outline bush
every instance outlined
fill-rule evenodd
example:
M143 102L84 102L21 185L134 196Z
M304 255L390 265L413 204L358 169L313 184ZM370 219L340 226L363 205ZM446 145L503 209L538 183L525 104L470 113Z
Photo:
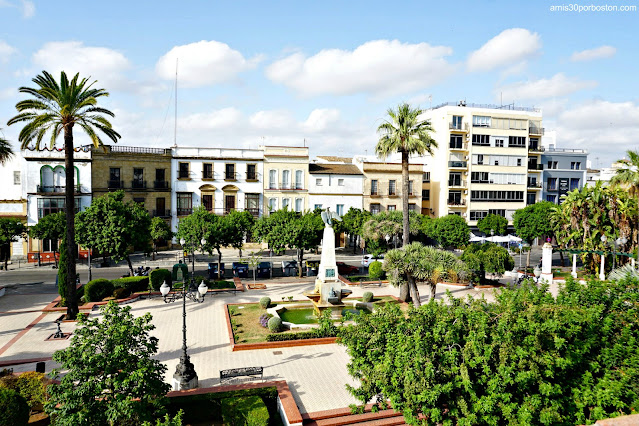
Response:
M368 303L372 302L373 298L373 293L371 292L364 292L362 298L363 302Z
M280 331L282 327L282 322L280 318L278 317L273 317L269 319L267 324L268 324L269 331L272 333L276 333Z
M325 337L335 337L335 335L318 335L319 333L312 331L303 331L305 332L288 333L274 334L270 334L266 336L266 340L271 342L276 341L280 341L301 340L318 338Z
M156 291L159 291L160 287L165 280L167 285L171 286L172 282L171 272L166 269L156 269L152 270L149 276L152 288Z
M0 414L0 426L20 426L27 425L29 420L29 407L25 398L16 391L11 389L0 388Z
M31 410L36 411L42 411L44 404L46 401L46 387L45 383L46 379L44 373L30 372L26 372L16 377L18 378L16 383L17 387L15 390L19 392L26 400Z
M265 309L269 307L271 303L271 299L268 297L262 297L259 302L262 308Z
M246 425L255 426L267 426L269 423L269 414L263 399L256 395L236 398L225 398L221 400L222 415L223 421L225 425L242 426Z
M109 297L114 293L114 287L110 280L104 279L96 279L89 282L85 285L85 300L88 302L98 302L103 300L104 298Z
M259 318L259 322L262 327L267 328L269 319L273 317L273 315L267 313L263 313Z
M112 280L111 282L115 288L126 288L131 293L144 291L148 290L149 284L149 277L145 276L135 276L131 277L126 277Z
M378 261L373 261L375 262L370 263L368 273L369 271L369 277L373 280L378 280L382 279L384 272L382 268L382 262Z
M131 293L128 288L119 287L121 288L115 288L113 295L116 299L123 299L129 297Z

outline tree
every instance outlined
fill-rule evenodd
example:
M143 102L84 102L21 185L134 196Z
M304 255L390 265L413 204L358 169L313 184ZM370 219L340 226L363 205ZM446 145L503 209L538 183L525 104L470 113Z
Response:
M26 228L20 220L13 218L0 218L0 248L4 249L5 253L4 264L4 269L6 272L10 253L10 244L18 240L19 237L26 237Z
M77 229L76 242L84 247L95 250L105 255L110 255L115 261L126 260L131 274L133 276L133 267L129 255L134 247L141 247L148 252L148 247L151 236L150 231L151 219L147 211L138 203L131 201L123 202L124 191L116 191L94 199L88 208L77 215Z
M363 235L363 225L372 215L368 211L357 208L350 207L347 213L342 218L342 225L343 229L353 241L353 253L355 253L357 247L360 247L360 239Z
M508 220L504 217L500 215L493 214L489 214L478 221L477 226L480 231L487 235L491 235L491 229L495 235L505 235L508 224Z
M389 399L394 409L403 413L407 424L482 425L492 424L545 425L591 424L600 419L628 414L637 409L639 374L639 352L636 344L639 334L636 318L639 313L639 282L636 278L613 282L590 281L584 286L570 278L554 298L545 284L539 288L532 282L515 289L495 292L496 301L492 303L482 298L458 299L454 298L403 312L396 304L376 309L375 314L356 317L356 324L340 327L339 336L350 357L347 369L358 385L347 387L357 399L366 403L379 394Z
M60 252L59 266L57 272L57 278L58 292L61 298L60 302L60 306L67 306L67 297L66 286L68 269L67 265L69 261L68 249L68 245L66 245L66 232L62 236Z
M2 137L0 137L0 165L4 165L14 154L10 142Z
M138 424L151 419L154 412L161 407L161 399L171 388L163 379L167 367L156 358L158 350L158 339L149 334L156 327L151 324L152 317L150 312L134 319L130 306L119 306L113 301L102 308L102 319L92 319L81 316L68 348L55 352L52 358L62 366L53 372L56 377L61 371L68 370L59 383L49 386L50 397L45 407L55 425Z
M239 250L239 256L242 257L242 248L248 236L252 234L252 230L255 223L255 218L250 212L233 210L229 214L225 216L227 222L230 227L228 242L228 244L234 248Z
M475 274L479 279L480 283L485 281L485 276L487 272L493 274L502 274L507 270L511 270L514 266L514 261L506 249L499 245L490 243L472 244L466 247L461 258Z
M430 237L438 241L442 247L462 248L468 244L470 237L470 230L465 220L459 215L451 214L432 220L429 224Z
M383 264L383 268L386 272L392 285L398 286L404 283L408 284L412 300L415 307L419 307L421 303L417 283L419 281L428 283L430 290L430 301L435 300L436 286L439 281L444 280L449 276L455 275L456 277L468 275L468 268L452 253L423 245L417 241L398 249L393 249L386 253Z
M211 236L210 231L217 217L209 212L203 205L193 210L193 213L188 216L183 218L179 221L176 236L180 241L185 240L182 249L188 252L194 253L197 248L201 247L201 243L202 239L208 240L206 244L202 249L210 252L215 245L215 241L207 239ZM218 259L218 278L221 278L221 253Z
M51 239L49 240L60 241L66 233L66 218L64 212L55 213L49 214L43 217L33 226L29 228L29 235L33 238L40 240ZM56 251L54 251L54 259L57 265ZM66 281L62 283L66 286Z
M403 245L407 245L409 241L409 159L410 155L418 155L433 154L433 148L437 148L437 143L429 134L432 130L429 122L418 117L424 112L418 108L412 108L407 102L398 106L396 110L388 109L387 113L389 118L379 125L377 131L380 137L375 148L376 154L383 159L393 153L400 153L402 164L402 210L404 214L403 227Z
M629 158L620 160L617 162L623 164L622 168L618 169L615 175L610 181L611 185L619 187L628 190L630 196L637 197L639 203L639 151L635 150L627 150L626 153ZM635 227L634 236L635 245L639 247L639 232ZM635 223L639 224L639 217Z
M167 241L172 239L173 233L170 226L166 221L159 217L154 217L151 219L150 230L150 235L153 242L153 259L155 259L155 255L157 252L158 243L161 241Z
M397 211L385 211L372 216L364 223L363 230L364 237L368 240L378 240L382 239L386 241L396 241L403 232L403 219L405 215L401 212ZM409 212L409 234L415 235L420 231L421 221L421 215L415 212Z
M97 105L98 99L110 95L103 89L92 88L96 81L91 83L85 78L80 80L78 73L69 81L65 72L61 72L59 84L49 72L43 71L41 75L36 76L32 81L36 84L37 88L21 87L19 91L32 97L17 103L16 108L19 114L9 120L7 124L26 123L20 132L19 139L22 150L33 145L39 150L43 139L50 130L50 149L54 146L60 134L64 132L65 168L65 202L67 213L66 217L67 221L66 226L68 250L72 261L68 262L67 285L67 319L75 319L79 311L76 294L76 252L74 196L75 191L74 172L74 140L73 129L76 124L83 129L95 147L103 145L102 141L96 130L102 133L115 143L121 138L104 116L115 116L112 112Z
M553 225L550 219L553 209L556 205L553 203L544 201L529 205L516 211L513 216L513 223L516 234L530 245L532 245L535 239L544 237L554 235ZM530 251L527 252L526 269L530 264Z

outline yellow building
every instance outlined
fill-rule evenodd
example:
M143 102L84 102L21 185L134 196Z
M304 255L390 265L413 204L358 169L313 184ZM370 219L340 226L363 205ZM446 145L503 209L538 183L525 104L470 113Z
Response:
M309 182L309 149L305 147L273 146L263 146L264 158L263 162L264 172L264 199L265 211L274 211L286 207L290 210L301 212L309 209L308 194Z

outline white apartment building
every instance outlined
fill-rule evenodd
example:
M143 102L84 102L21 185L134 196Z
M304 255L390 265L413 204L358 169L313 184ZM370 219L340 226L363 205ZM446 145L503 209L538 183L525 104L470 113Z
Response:
M364 176L358 167L351 163L351 158L325 157L320 156L309 165L309 209L324 209L328 208L342 216L352 207L362 209L363 205L363 195Z
M434 130L433 137L438 143L430 170L429 207L436 218L450 214L458 214L466 218L470 226L476 226L478 220L490 213L505 216L512 225L512 215L517 210L540 200L541 186L536 183L540 181L543 168L541 161L541 138L543 134L541 110L510 106L473 105L460 102L456 104L447 103L433 108L425 112L423 117L429 120Z
M172 185L171 197L172 215L172 229L176 232L179 219L192 213L194 208L203 205L210 212L222 215L234 210L243 210L251 212L256 218L263 214L263 182L264 178L263 165L264 154L262 150L214 148L174 147L172 151L171 177Z
M265 212L274 211L284 208L298 212L302 212L309 209L308 192L309 185L308 178L309 156L309 147L281 146L262 146L264 162L264 169L265 177L263 185Z

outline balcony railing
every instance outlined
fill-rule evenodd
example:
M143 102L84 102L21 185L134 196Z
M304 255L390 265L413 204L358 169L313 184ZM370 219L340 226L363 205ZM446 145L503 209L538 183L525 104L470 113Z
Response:
M304 190L303 186L294 184L295 185L288 184L284 184L276 185L270 184L267 189L272 190Z
M238 173L232 172L225 172L224 177L225 180L229 181L233 181L238 180L237 175L238 177Z
M246 173L246 180L249 181L257 181L257 173Z
M466 204L466 200L462 199L463 200L449 199L448 198L447 204L450 206L465 206Z
M467 168L467 161L449 161L448 163L448 167L451 168Z
M529 129L529 134L542 135L544 135L545 131L545 128L541 127L534 126L530 126Z
M207 172L203 171L202 174L202 179L214 179L214 176L212 170L211 172Z
M178 179L189 179L189 171L187 170L179 170L178 175Z
M259 215L259 208L239 208L225 207L223 208L216 208L208 209L209 212L218 215L227 215L231 213L233 211L246 211L253 215L254 217L258 217ZM290 208L292 206L289 206L289 210Z
M116 180L109 180L107 184L108 184L108 188L113 189L123 189L124 187L124 181Z
M40 193L64 193L66 189L66 186L41 185L37 185L37 192ZM81 186L82 185L79 184L75 185L75 192L77 193L81 192Z
M134 189L146 189L147 187L146 181L137 180L133 180L132 182L131 180L131 188Z
M466 187L467 185L467 181L465 180L449 180L448 182L448 186L451 187Z
M468 149L468 143L466 142L464 142L460 144L458 143L449 143L449 149L452 150L462 150L467 151Z
M544 167L543 164L530 164L529 162L528 167L529 170L542 171Z
M545 148L541 146L529 146L528 151L531 152L544 152L545 150Z
M452 130L463 131L467 132L469 127L468 124L469 123L460 123L462 124L457 123L449 122L449 129Z
M528 188L541 188L542 186L540 182L528 182L527 185Z
M171 211L168 209L165 209L161 210L152 210L152 214L151 212L152 217L156 217L165 218L171 217Z
M186 216L192 214L193 210L193 208L177 208L177 215L180 216Z
M169 182L167 181L154 181L154 189L161 190L168 190L169 188Z

